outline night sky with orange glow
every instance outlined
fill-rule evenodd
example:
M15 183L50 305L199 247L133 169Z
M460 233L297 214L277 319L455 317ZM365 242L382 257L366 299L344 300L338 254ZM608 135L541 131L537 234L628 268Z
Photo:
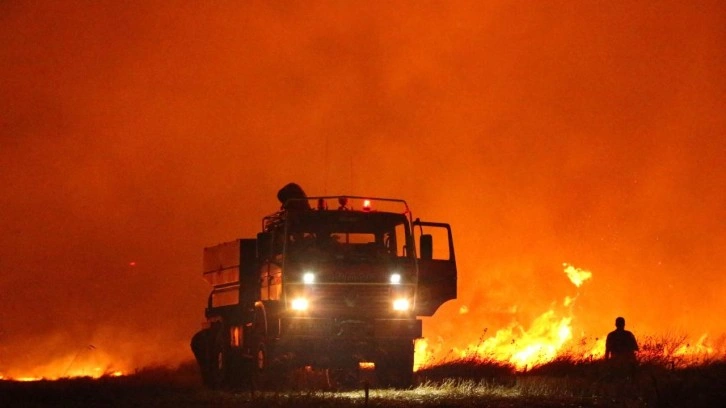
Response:
M424 336L449 348L476 342L484 329L496 330L516 321L524 325L566 296L578 297L573 312L574 335L601 337L613 328L614 317L623 315L636 335L674 333L717 338L726 332L726 68L726 5L719 1L601 1L329 2L3 1L0 10L0 374L40 372L45 364L66 367L91 356L124 369L192 359L188 340L200 328L209 287L201 277L202 247L256 234L264 216L278 209L276 190L293 180L311 195L340 194L406 198L416 218L452 223L459 267L459 299L448 303L424 323ZM563 262L592 271L592 279L576 289L562 272Z

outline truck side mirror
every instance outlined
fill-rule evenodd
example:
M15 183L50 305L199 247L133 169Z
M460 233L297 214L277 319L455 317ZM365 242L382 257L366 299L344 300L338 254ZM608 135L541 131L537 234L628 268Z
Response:
M421 259L430 260L433 258L433 240L432 235L428 234L421 234L419 241L420 255Z
M273 238L272 233L267 232L257 233L257 255L258 259L263 260L267 260L271 258L273 254Z

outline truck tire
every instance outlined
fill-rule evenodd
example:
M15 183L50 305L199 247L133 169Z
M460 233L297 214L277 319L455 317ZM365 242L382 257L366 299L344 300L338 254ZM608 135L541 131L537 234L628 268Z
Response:
M268 370L269 360L269 350L267 346L267 318L265 308L263 304L256 305L251 336L252 341L251 360L250 365L251 371L249 374L255 386L259 388L265 386L265 375Z
M243 357L234 351L230 345L230 339L227 331L221 325L216 331L214 339L211 349L212 351L210 359L210 380L211 388L216 389L230 389L237 388L243 385L245 377L249 375L245 366L250 364L245 364Z
M384 387L403 388L409 388L413 382L414 349L413 340L405 340L388 343L385 347L376 362L376 371L379 384Z
M214 342L212 344L209 368L210 366L210 377L211 387L214 389L220 389L226 387L227 383L227 375L228 367L226 347L226 342L223 338L223 330L220 329L216 334Z
M266 370L268 362L267 361L267 352L264 343L260 343L258 346L257 351L255 355L255 369L258 373L262 373Z

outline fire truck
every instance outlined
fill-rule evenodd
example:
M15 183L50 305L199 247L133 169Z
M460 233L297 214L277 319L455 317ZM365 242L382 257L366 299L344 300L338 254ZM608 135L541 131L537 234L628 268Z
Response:
M317 368L345 373L348 378L369 371L379 386L408 387L412 381L416 339L422 336L422 317L432 316L443 303L457 297L457 270L450 224L413 219L407 203L400 199L347 196L307 197L299 186L291 182L277 193L282 205L281 210L262 219L261 232L254 238L243 238L203 249L203 276L212 288L206 307L204 327L193 337L191 345L205 384L212 388L240 387L256 378L273 376L284 368Z

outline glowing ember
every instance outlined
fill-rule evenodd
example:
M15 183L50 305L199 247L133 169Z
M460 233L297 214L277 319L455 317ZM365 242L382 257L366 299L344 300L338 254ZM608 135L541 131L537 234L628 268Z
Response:
M563 263L564 271L567 275L570 280L576 287L580 287L583 283L592 277L592 273L586 270L580 269L566 263Z

